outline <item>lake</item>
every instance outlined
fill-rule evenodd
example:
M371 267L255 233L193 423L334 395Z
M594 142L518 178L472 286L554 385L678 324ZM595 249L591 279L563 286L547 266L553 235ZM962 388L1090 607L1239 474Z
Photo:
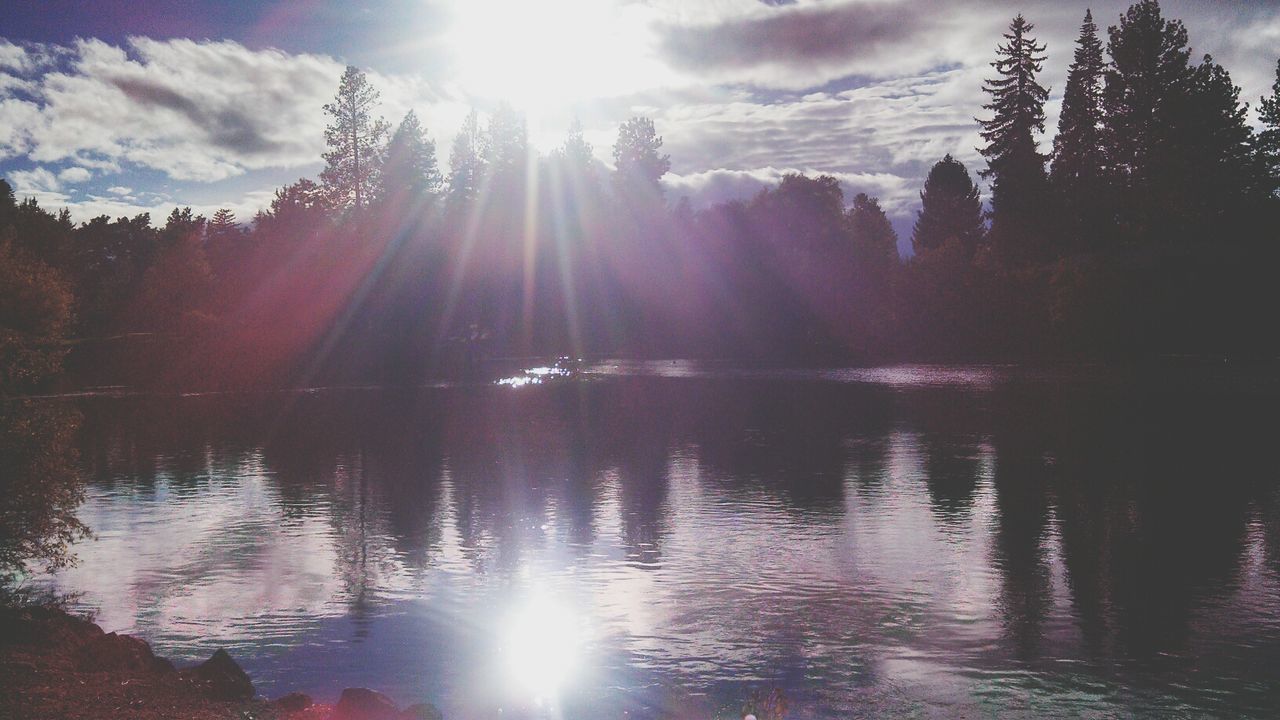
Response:
M192 663L225 646L270 698L296 689L332 703L344 686L367 686L387 693L400 704L433 701L450 717L737 717L750 693L783 690L793 718L880 716L1276 716L1280 704L1280 371L1209 363L1138 369L913 366L838 370L755 368L667 361L601 363L503 372L484 380L418 388L335 388L255 394L89 396L57 400L82 414L81 458L91 483L81 514L98 536L77 549L82 564L57 579L105 629L140 635L161 655Z

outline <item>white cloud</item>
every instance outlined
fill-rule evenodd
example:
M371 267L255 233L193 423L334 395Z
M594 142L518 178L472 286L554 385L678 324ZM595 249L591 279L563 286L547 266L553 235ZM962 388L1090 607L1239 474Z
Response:
M133 192L132 188L124 186L113 186L108 188L107 187L107 192L120 196L125 196L129 195Z
M292 55L274 50L251 50L237 43L132 38L124 48L96 40L79 40L71 49L67 67L41 74L30 88L34 102L9 98L0 103L0 157L26 154L36 162L49 163L70 160L91 168L90 162L119 167L121 163L157 170L178 181L216 181L261 168L293 168L315 163L323 149L323 104L331 99L344 66L332 58L316 55ZM429 93L420 81L399 79L387 82L389 105L400 111ZM0 46L2 62L17 63L18 46Z
M70 183L81 183L87 181L92 177L92 173L88 170L82 167L76 166L71 166L58 173L58 179L63 182Z

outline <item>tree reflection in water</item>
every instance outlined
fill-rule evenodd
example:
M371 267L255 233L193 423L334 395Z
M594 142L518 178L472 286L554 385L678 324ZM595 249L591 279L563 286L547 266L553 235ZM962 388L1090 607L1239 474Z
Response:
M1263 670L1280 661L1280 623L1272 611L1280 590L1280 499L1264 429L1277 388L1264 382L1237 391L1153 377L999 375L988 369L970 386L958 370L947 383L836 381L820 373L734 377L591 377L518 388L490 387L86 400L83 458L94 481L88 513L113 528L130 517L141 535L163 536L166 516L189 503L230 509L201 528L180 558L143 555L117 577L76 570L65 581L125 628L136 628L175 654L200 655L192 628L237 644L266 687L369 683L464 710L483 705L481 683L473 674L513 598L539 584L587 615L597 629L584 651L593 680L565 699L567 711L729 706L766 681L786 687L795 708L910 710L917 702L982 703L1025 711L1029 697L1052 703L1081 687L1102 712L1137 701L1166 710L1258 709L1276 701L1276 686ZM114 532L84 552L99 564L136 546ZM160 610L150 615L136 610L143 589ZM226 599L263 584L250 603Z

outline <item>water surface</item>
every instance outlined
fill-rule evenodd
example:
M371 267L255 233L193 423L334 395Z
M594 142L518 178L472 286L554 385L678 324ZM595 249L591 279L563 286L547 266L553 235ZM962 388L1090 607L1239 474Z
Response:
M82 458L92 481L83 515L99 538L78 548L82 564L59 579L107 629L139 634L164 655L192 662L226 646L268 697L296 689L330 701L346 686L373 686L404 704L433 701L451 717L730 717L753 690L784 689L794 717L1010 715L1276 715L1280 707L1280 484L1275 413L1280 387L1272 370L1207 366L1151 371L993 367L908 367L814 371L671 363L616 362L428 388L354 388L256 394L100 397L68 399L84 416Z

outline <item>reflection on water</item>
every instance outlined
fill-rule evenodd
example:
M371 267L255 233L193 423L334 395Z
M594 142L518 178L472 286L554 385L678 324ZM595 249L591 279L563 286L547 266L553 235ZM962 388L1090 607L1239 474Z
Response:
M1280 389L1273 380L1222 371L1130 376L1100 370L1032 372L1009 368L906 368L836 371L738 369L685 363L601 363L548 384L168 398L80 398L86 429L82 454L93 479L83 516L101 538L80 548L83 565L61 576L64 589L80 590L107 629L140 633L168 655L193 661L228 646L268 696L296 689L330 700L345 686L375 686L404 703L434 701L452 717L521 716L729 716L755 688L785 687L794 717L844 717L871 714L1275 714L1280 702L1280 506L1273 413Z

